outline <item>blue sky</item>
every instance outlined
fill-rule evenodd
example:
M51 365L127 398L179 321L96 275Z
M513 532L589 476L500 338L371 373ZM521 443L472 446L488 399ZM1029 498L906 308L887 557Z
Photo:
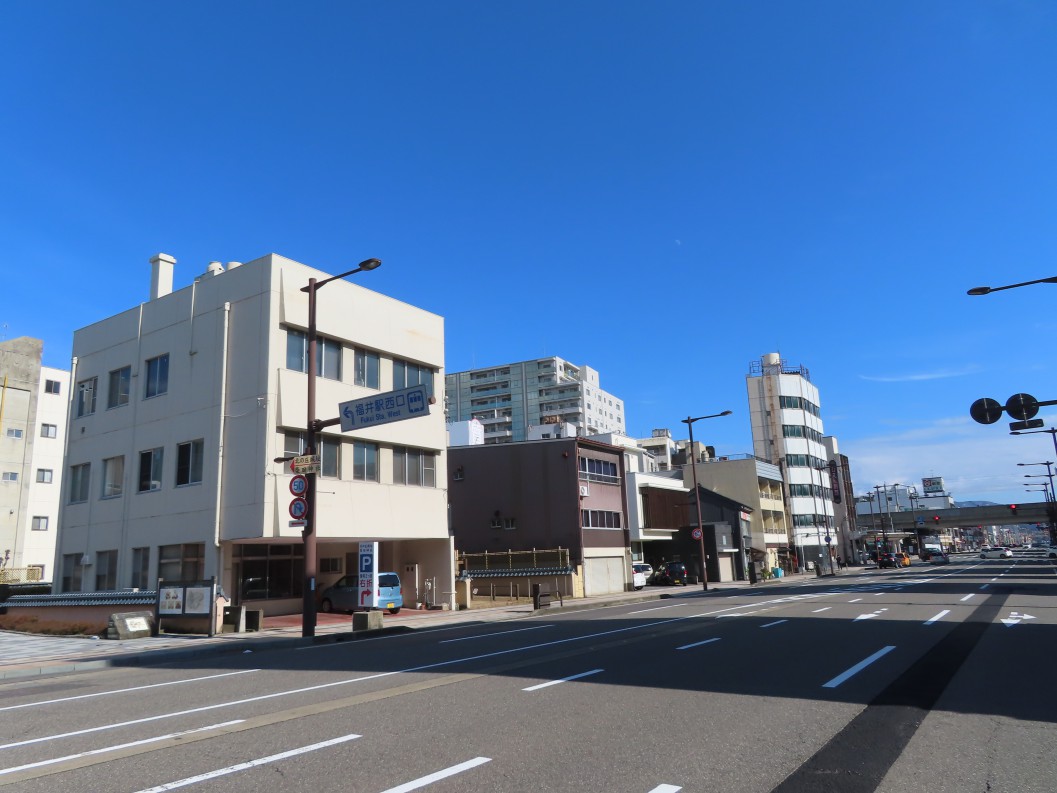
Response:
M4 290L0 335L44 338L47 365L68 368L73 331L147 298L150 255L162 251L177 257L176 287L188 285L213 259L247 261L272 251L335 273L373 255L386 263L359 283L445 316L448 371L554 354L601 371L602 387L624 399L631 435L666 426L681 436L680 417L733 410L694 432L724 455L751 452L745 379L750 363L769 351L808 369L821 394L823 421L852 461L856 490L942 475L957 500L1026 501L1020 463L1056 459L1050 435L1010 437L1005 422L983 427L967 417L972 400L1028 392L1043 400L1057 398L1052 357L1057 285L1040 285L969 298L967 288L1057 275L1057 4L1037 2L468 2L87 4L12 1L0 8L0 174L0 240ZM1047 426L1057 426L1057 410L1043 408Z

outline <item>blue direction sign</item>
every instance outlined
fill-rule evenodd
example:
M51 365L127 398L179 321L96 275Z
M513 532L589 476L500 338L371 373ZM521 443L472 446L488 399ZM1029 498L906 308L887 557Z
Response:
M426 385L418 385L408 388L350 401L339 404L340 427L342 432L423 416L429 414L430 397Z

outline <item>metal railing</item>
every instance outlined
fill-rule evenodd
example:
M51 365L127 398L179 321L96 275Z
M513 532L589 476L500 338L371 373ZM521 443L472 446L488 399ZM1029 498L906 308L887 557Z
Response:
M42 569L37 566L29 566L31 567L14 568L10 567L0 568L0 583L27 583L38 582L42 580Z
M521 551L510 550L506 551L457 554L457 562L459 570L524 570L544 568L566 568L570 566L570 549L558 548L556 549L536 549Z

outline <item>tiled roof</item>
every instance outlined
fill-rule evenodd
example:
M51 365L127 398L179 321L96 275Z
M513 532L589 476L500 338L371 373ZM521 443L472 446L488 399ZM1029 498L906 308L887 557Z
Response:
M573 573L573 569L569 567L556 567L554 568L532 568L510 569L468 569L461 572L456 580L463 580L475 578L502 577L535 577L561 575L568 575Z
M156 590L113 590L113 591L69 593L42 595L15 595L0 603L0 607L78 606L115 605L153 606L157 601L158 594Z

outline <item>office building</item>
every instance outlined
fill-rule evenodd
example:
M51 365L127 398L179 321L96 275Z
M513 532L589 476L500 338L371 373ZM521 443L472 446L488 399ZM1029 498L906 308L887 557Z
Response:
M161 253L153 258L150 300L75 332L65 494L56 560L60 592L156 587L158 580L216 580L236 604L249 602L267 614L299 613L306 584L302 528L293 511L290 466L275 460L302 453L307 446L308 279L328 280L329 274L272 253L247 264L214 262L188 286L173 292L174 258ZM326 426L320 437L315 521L318 557L317 592L356 569L358 542L378 541L380 569L402 574L405 604L414 605L421 581L436 579L438 592L453 591L453 548L447 528L445 421L438 404L428 415L342 433L339 426ZM355 280L334 280L316 292L317 364L315 416L322 421L336 419L341 403L425 383L442 399L443 319L363 287L371 276L362 272Z
M587 366L577 366L558 357L544 358L447 374L445 380L445 410L449 421L454 422L477 418L485 427L485 444L516 442L530 439L529 426L551 424L574 424L581 436L610 432L625 433L625 419L623 401L600 388L599 372Z

